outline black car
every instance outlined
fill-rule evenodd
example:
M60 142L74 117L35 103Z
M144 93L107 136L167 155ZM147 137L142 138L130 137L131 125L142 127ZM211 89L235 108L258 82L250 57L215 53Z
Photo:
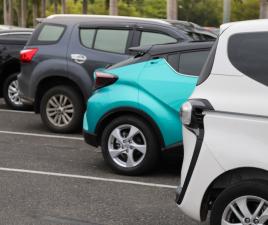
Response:
M18 92L18 85L17 76L20 71L20 51L22 50L33 31L32 29L12 28L14 29L7 29L3 31L0 31L0 97L4 97L6 104L10 107L14 109L21 109L25 108L22 103L19 97Z
M35 112L40 113L43 121L48 127L55 132L71 132L81 127L82 118L85 107L85 103L92 91L93 81L93 72L97 68L117 63L130 57L131 55L130 47L156 44L186 42L211 39L215 39L215 34L205 35L194 30L185 25L181 22L178 29L177 23L162 20L125 17L70 15L56 15L45 18L36 29L24 50L21 52L22 72L19 78L19 83L20 95L24 103L34 104ZM51 104L55 107L52 109L47 107ZM68 119L63 120L61 115Z

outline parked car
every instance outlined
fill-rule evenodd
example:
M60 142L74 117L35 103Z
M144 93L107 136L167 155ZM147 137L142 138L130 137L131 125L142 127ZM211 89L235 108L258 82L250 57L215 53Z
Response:
M18 85L17 76L20 71L20 52L23 48L32 33L33 29L14 29L16 28L10 30L0 31L0 97L4 97L6 104L10 107L14 109L24 109L25 107L22 103L18 95Z
M55 15L43 20L33 34L25 49L21 52L22 66L22 73L19 77L20 94L24 102L30 104L34 104L35 112L40 113L43 121L53 132L71 132L81 127L85 104L92 91L93 77L93 72L97 68L117 63L130 57L131 53L128 49L131 47L142 45L190 41L197 40L199 36L192 37L192 32L188 33L188 28L181 25L180 28L169 22L161 20L126 17L96 16L68 15ZM200 39L209 38L200 33ZM210 39L216 37L212 32Z
M268 136L267 132L268 122L268 107L267 103L268 89L268 66L267 62L268 50L268 20L255 20L226 24L221 26L220 37L213 48L203 69L196 88L189 101L184 104L181 109L181 119L184 125L183 131L184 145L184 159L181 177L181 186L178 190L177 197L177 202L179 206L186 214L199 221L205 220L209 209L211 212L211 225L222 225L241 224L245 225L268 224Z
M87 103L87 111L84 117L84 136L87 143L94 146L101 146L104 158L111 168L118 172L129 175L140 174L146 172L154 167L158 160L160 151L165 150L178 149L182 142L181 123L178 117L177 108L189 98L196 84L198 76L209 52L212 42L201 42L201 43L167 44L148 47L132 49L138 53L138 55L130 59L115 65L105 70L96 71L95 76L95 91Z

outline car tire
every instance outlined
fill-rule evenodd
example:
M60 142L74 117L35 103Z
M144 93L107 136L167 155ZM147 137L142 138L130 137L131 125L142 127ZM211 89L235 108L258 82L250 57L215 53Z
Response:
M82 128L82 122L84 110L84 104L82 98L76 90L69 86L56 86L48 90L43 96L41 100L40 108L40 112L43 123L52 131L58 133L69 133L77 131Z
M211 225L218 224L216 225L230 224L268 224L268 212L266 212L266 218L265 223L259 223L265 217L261 217L262 209L265 210L268 205L268 183L263 182L258 180L248 180L250 181L245 181L226 189L222 192L216 200L212 208L210 223ZM251 218L250 215L251 212L252 216L257 209L262 200L264 200L264 205L259 209L259 213ZM238 213L240 219L236 216L234 212ZM222 222L226 220L226 223ZM243 220L243 223L240 221ZM231 205L233 208L232 210Z
M12 74L5 79L3 86L3 96L8 107L17 110L23 110L28 109L31 107L23 104L21 101L20 97L18 96L19 92L18 87L18 82L17 77L18 73L13 73L15 74Z
M111 121L105 128L102 134L101 140L101 144L103 156L105 160L108 164L115 172L126 175L140 175L150 171L154 168L158 160L159 156L159 145L155 134L151 127L143 120L137 117L130 115L129 116L125 115L117 118ZM116 131L120 136L115 137ZM117 151L120 151L119 155Z

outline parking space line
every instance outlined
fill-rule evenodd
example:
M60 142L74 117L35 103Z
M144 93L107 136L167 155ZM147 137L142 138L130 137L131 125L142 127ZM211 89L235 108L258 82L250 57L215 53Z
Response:
M68 136L58 135L43 134L37 133L32 133L22 132L18 132L8 131L0 130L0 133L5 134L17 135L32 136L38 137L51 138L62 139L77 140L81 140L79 141L85 140L81 137Z
M10 168L0 167L0 171L11 172L19 173L32 174L43 175L59 177L71 178L78 179L92 180L99 181L108 182L119 183L136 185L163 188L176 189L176 186L163 184L153 183L142 182L129 180L116 179L106 178L101 177L87 176L71 174L58 173L41 171L32 170L18 169L14 168Z
M17 113L30 114L34 114L34 112L30 111L24 111L14 110L4 109L0 109L0 112L6 112Z

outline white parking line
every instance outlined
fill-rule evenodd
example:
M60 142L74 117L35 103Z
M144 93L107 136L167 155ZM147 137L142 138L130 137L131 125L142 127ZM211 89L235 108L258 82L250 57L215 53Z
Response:
M0 112L6 112L17 113L30 114L34 114L34 112L30 111L24 111L14 110L4 109L0 109Z
M38 137L51 138L61 139L78 140L85 140L81 137L68 136L58 135L52 135L36 133L19 132L8 131L0 130L0 133L5 134L17 135L32 136Z
M114 179L98 177L91 176L87 176L71 174L58 173L41 171L31 170L18 169L14 168L10 168L0 167L0 171L12 172L19 173L34 174L51 176L60 177L72 178L79 179L91 180L108 182L119 183L130 184L135 185L146 186L162 188L176 189L176 186L163 184L151 183L135 181L130 180Z

